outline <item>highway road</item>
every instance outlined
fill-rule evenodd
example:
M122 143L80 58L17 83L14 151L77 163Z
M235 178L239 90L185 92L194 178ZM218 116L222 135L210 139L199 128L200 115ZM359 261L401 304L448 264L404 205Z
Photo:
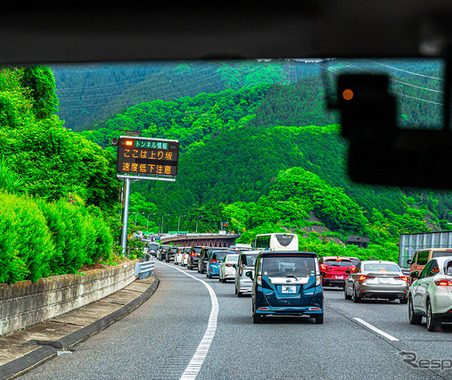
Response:
M400 379L452 379L452 325L445 325L442 332L427 332L425 325L413 326L408 323L407 306L395 301L365 301L359 304L344 299L342 289L325 288L325 321L323 325L315 324L313 318L266 318L263 324L253 325L251 315L251 297L235 297L233 283L224 283L178 266L157 261L155 273L160 280L159 288L148 301L121 320L75 347L72 353L64 353L26 374L21 379L218 379Z

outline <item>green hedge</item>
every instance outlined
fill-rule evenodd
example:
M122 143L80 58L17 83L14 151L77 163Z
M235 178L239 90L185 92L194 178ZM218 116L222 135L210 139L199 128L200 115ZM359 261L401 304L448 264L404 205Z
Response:
M11 283L29 279L35 282L42 277L77 272L83 265L95 263L102 259L109 260L113 244L110 228L104 220L100 211L96 207L87 208L81 205L73 204L65 200L49 203L41 199L36 199L28 196L8 193L3 191L0 195L0 269L0 283Z

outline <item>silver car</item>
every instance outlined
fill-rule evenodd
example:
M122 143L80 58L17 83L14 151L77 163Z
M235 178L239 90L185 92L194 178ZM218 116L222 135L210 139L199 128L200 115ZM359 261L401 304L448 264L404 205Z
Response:
M408 277L404 275L400 268L396 263L389 261L368 260L360 262L352 273L350 273L345 283L344 293L345 299L351 299L355 302L359 302L363 299L368 298L374 298L394 300L399 299L401 304L406 304L408 300L407 296L409 288L408 281Z
M452 257L438 257L429 261L425 266L421 273L417 271L412 272L411 275L415 280L412 284L409 290L409 301L408 314L410 323L416 325L421 324L423 315L425 316L427 329L430 331L434 331L439 328L442 322L452 322Z
M245 250L240 252L238 260L235 277L235 294L239 297L246 293L251 294L252 291L253 281L244 274L248 271L254 271L255 263L259 250Z

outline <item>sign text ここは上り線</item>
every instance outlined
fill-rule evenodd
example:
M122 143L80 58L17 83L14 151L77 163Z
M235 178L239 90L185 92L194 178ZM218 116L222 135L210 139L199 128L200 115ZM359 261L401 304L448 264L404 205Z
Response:
M177 173L177 169L179 154L179 142L172 140L160 140L132 137L120 137L118 144L117 167L117 172L135 175L159 175L176 177Z

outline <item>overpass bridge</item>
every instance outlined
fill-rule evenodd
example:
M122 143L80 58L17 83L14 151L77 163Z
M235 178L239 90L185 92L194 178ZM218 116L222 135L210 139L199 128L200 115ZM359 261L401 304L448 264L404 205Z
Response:
M175 245L186 246L196 246L225 247L229 247L234 244L240 235L236 234L186 234L188 235L180 236L175 235L173 236L168 236L161 237L160 242L161 244L165 244L174 243Z

